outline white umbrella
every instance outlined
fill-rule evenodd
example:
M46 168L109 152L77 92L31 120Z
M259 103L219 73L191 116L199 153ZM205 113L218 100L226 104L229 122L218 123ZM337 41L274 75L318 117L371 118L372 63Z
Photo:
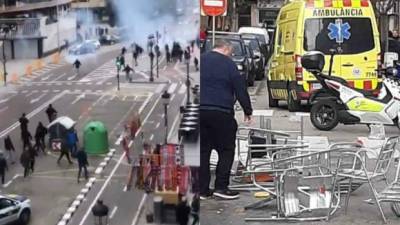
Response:
M66 128L67 130L72 128L75 124L76 122L74 121L70 118L66 116L63 116L59 117L52 122L46 127L49 128L55 124L59 123L60 124Z

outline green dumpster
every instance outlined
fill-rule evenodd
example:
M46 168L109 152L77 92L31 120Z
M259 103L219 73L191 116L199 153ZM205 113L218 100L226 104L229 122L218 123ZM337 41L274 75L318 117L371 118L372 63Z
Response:
M83 143L85 150L88 154L103 154L108 153L109 149L108 138L108 134L107 129L103 123L99 121L91 121L85 126L83 135L84 137Z

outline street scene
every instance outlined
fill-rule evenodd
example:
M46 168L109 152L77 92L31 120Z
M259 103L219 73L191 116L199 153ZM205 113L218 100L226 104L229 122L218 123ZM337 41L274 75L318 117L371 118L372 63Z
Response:
M203 0L201 5L200 40L201 44L200 91L200 176L201 222L207 224L232 224L236 225L253 224L400 224L399 203L399 134L400 96L398 68L399 52L399 1L371 1L367 0L337 1L300 0L296 1L240 0L216 1Z
M199 201L198 194L199 141L200 47L198 39L200 11L199 3L190 1L159 1L155 3L142 0L108 1L4 1L0 10L1 56L2 63L0 85L0 173L2 180L0 191L0 224L60 225L113 224L199 224Z

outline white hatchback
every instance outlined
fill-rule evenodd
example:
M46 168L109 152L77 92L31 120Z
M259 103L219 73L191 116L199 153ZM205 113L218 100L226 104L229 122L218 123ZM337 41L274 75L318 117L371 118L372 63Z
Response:
M11 223L18 222L16 223L22 225L26 225L29 223L31 214L31 201L26 197L18 195L0 195L0 225L5 225Z

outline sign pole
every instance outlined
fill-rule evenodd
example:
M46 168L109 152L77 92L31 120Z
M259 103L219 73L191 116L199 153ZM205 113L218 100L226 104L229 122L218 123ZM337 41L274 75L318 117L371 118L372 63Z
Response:
M215 42L215 16L213 16L212 19L212 45L214 48Z

